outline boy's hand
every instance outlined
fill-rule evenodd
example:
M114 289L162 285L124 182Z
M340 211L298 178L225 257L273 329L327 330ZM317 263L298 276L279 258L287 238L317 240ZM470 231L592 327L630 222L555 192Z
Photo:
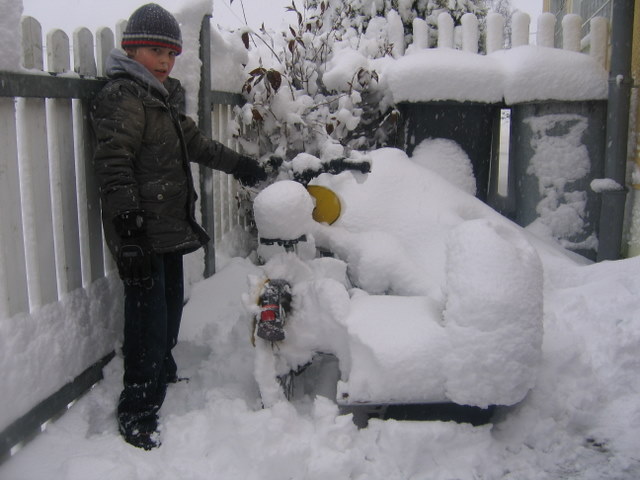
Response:
M251 187L261 181L266 180L267 176L265 169L253 158L246 156L242 156L238 164L232 173L234 177L243 185Z
M121 239L120 249L118 253L117 264L120 276L126 285L135 286L143 286L147 288L151 287L151 250L149 242L146 236L146 228L144 214L141 210L134 210L121 213L114 220L114 225L117 233Z
M152 283L151 274L151 254L146 237L133 237L128 239L123 239L120 249L117 263L120 276L126 285L150 288Z

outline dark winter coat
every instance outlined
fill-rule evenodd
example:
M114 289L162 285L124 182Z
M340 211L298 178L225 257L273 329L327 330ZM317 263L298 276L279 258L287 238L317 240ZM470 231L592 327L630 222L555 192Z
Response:
M202 136L193 120L183 114L184 92L179 81L170 78L162 85L144 66L115 50L109 57L107 73L111 80L96 97L91 110L92 122L97 139L94 164L100 188L105 236L111 252L117 257L120 241L113 224L113 219L123 212L142 210L146 221L146 233L155 252L160 253L179 251L190 252L205 244L210 238L195 220L195 204L197 197L189 164L190 161L231 174L246 158L221 144Z

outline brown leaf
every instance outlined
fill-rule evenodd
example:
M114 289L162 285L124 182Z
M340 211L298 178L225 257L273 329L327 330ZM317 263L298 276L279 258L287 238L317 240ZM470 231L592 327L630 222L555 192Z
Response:
M258 122L260 122L264 121L264 118L256 108L255 108L253 109L252 110L252 115L254 120Z
M264 75L265 74L265 70L264 67L258 67L256 68L250 72L249 71L249 75L254 76L260 75Z
M241 37L245 47L248 51L249 47L249 34L248 32L244 32Z
M267 71L267 79L272 88L276 91L279 89L282 83L282 75L278 71L271 69Z
M334 129L334 125L329 123L330 124L326 124L326 130L327 134L331 135L333 133Z

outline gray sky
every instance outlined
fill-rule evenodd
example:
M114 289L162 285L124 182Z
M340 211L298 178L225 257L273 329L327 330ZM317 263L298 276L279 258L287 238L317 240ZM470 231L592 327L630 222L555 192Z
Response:
M78 27L85 26L94 32L98 27L107 26L113 28L119 19L126 19L139 6L152 0L23 0L24 14L35 17L42 25L45 33L54 28L60 28L70 35ZM279 27L284 18L289 22L295 21L291 13L286 13L285 7L291 4L291 0L243 0L247 21L252 28L258 29L263 21L268 26L275 28ZM214 20L219 24L227 27L234 28L244 25L244 17L240 0L235 0L230 5L229 0L213 0L213 10ZM528 13L532 16L532 31L535 30L535 21L542 7L542 0L512 0L512 6ZM157 3L172 11L176 11L185 0L153 0ZM301 6L303 0L298 0L298 6Z
M151 1L159 4L171 11L179 10L180 6L187 3L183 0L23 0L24 10L22 14L32 16L40 22L45 33L54 28L60 28L70 35L77 28L83 26L94 32L100 27L105 26L113 28L118 20L127 18L138 7ZM291 14L286 14L285 7L290 4L291 0L243 0L248 23L257 30L263 21L269 26L278 27L283 18L288 18ZM233 28L245 25L240 0L236 0L230 5L228 0L213 0L213 12L215 21L221 25Z

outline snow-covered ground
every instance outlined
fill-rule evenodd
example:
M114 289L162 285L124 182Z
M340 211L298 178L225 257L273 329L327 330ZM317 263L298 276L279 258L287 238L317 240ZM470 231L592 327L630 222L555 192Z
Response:
M498 408L491 424L483 426L434 421L370 420L368 428L358 429L349 415L341 415L333 399L308 396L263 407L258 382L264 370L251 343L251 318L242 299L250 290L250 278L264 276L264 269L243 258L227 259L218 274L195 285L186 308L177 356L181 375L190 379L171 387L161 413L163 446L148 453L124 443L117 432L114 413L121 385L122 363L118 356L105 368L105 379L30 444L0 468L0 478L9 480L144 479L402 479L636 479L640 474L640 379L637 374L640 363L640 297L639 258L591 265L501 220L473 197L424 167L425 160L411 161L396 149L372 152L373 168L369 175L347 173L324 179L345 195L344 216L333 226L315 230L318 244L332 238L341 253L361 251L359 267L350 276L374 290L373 276L391 283L382 287L396 291L400 299L435 296L432 281L454 293L458 281L478 279L480 265L489 270L488 279L526 268L511 251L504 251L504 262L476 263L472 256L467 276L453 276L453 288L448 282L457 257L424 271L424 283L413 284L419 292L401 291L409 285L401 278L414 266L398 260L422 242L435 248L452 243L463 257L472 251L461 247L465 226L470 228L486 218L513 230L538 253L543 274L544 337L533 389L516 405ZM349 220L359 219L360 226L388 223L405 245L399 245L371 229L355 243L344 240ZM413 176L400 193L392 177L387 188L380 180L389 174L384 164L394 162L399 173ZM403 326L403 311L386 312L383 328L393 346L393 325ZM431 367L414 362L395 372L399 386L416 371L429 372ZM421 209L435 230L431 239L410 237L425 224L414 215ZM476 239L478 252L490 252L496 237L486 234ZM388 263L365 255L377 246L387 248ZM484 299L474 294L478 311L491 311L492 294ZM399 200L413 197L416 203L398 210L392 195L394 191ZM318 322L326 318L340 298L318 310ZM413 259L418 266L430 261L432 249ZM357 190L366 191L368 181L379 195L357 197ZM521 322L503 309L498 321ZM436 192L443 201L438 204L428 201ZM351 291L354 301L368 294ZM399 232L393 228L404 223L408 228ZM513 313L522 312L518 303L513 303ZM428 179L431 193L423 189Z

